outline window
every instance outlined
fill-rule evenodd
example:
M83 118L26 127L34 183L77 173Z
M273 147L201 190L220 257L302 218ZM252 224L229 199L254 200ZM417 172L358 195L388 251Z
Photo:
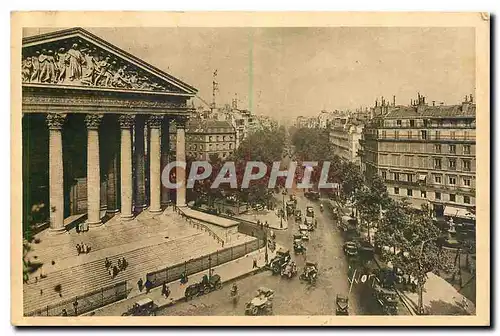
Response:
M464 186L470 187L471 185L471 179L467 177L465 177L464 176L463 181Z
M441 144L436 144L434 145L435 153L441 153Z
M399 181L399 173L394 173L394 179L395 181Z
M471 154L471 149L470 145L464 145L463 148L463 154Z
M427 196L426 195L426 191L425 190L421 190L421 198L426 198Z
M232 149L232 143L229 144L229 149Z
M436 175L434 179L436 184L441 184L442 182L442 177L438 175Z
M449 169L455 170L456 168L456 159L448 159L449 163Z
M423 140L427 139L427 132L426 130L422 130L421 133L421 139L425 139Z
M456 145L449 145L449 153L455 154L456 152Z
M386 171L382 171L381 175L382 173L382 177L384 180L387 179L387 172Z
M462 162L462 166L464 171L471 171L471 161L469 160L463 160Z
M407 174L407 181L409 182L413 182L413 175L411 174Z
M440 131L436 131L435 136L436 140L439 140L440 138Z
M394 187L394 194L400 195L399 194L399 188L398 187Z
M441 158L435 158L434 161L434 168L437 169L441 169Z
M226 140L226 136L222 136L222 140L225 141Z
M213 141L213 137L211 136L209 136L209 142L212 142Z
M407 196L413 196L413 192L412 189L407 189Z
M397 129L395 132L395 139L399 139L399 132Z
M450 134L451 139L455 140L454 139L456 138L456 132L455 131L451 131Z
M382 132L382 138L386 138L387 136L387 134L385 130L383 131Z
M468 196L464 196L464 203L466 204L470 204L471 202L470 197Z
M413 127L411 128L415 127L415 120L410 120L410 127Z
M398 125L396 126L402 126L402 121L401 120L397 120L396 124Z
M456 195L454 194L450 194L450 200L451 202L455 202L456 200Z
M437 200L441 200L441 193L439 192L435 192L435 199Z
M449 179L449 184L451 185L455 185L456 183L456 177L454 177L450 176Z

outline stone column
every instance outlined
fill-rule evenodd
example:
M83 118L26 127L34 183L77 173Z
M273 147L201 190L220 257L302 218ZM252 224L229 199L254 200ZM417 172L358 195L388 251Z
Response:
M150 162L149 166L150 170L149 182L150 190L150 212L155 213L161 212L161 191L162 187L161 182L161 128L163 120L163 115L151 115L148 120L148 124L150 128Z
M50 228L50 232L55 234L65 232L64 221L64 187L63 160L62 137L62 129L66 116L65 114L47 114L46 121L49 128L49 194Z
M180 117L176 119L177 130L176 137L176 161L181 162L186 162L185 142L185 131L187 119L186 117ZM176 167L176 182L182 185L177 189L176 194L176 204L178 207L182 207L186 206L186 170L180 167Z
M124 220L129 220L133 218L132 207L133 188L132 177L132 138L131 129L134 122L135 116L131 115L120 115L119 120L121 131L121 154L120 156L121 160L120 164L121 186L121 218Z
M139 211L146 207L145 173L145 128L145 124L144 120L142 116L138 116L135 118L134 137L134 169L135 177L134 175L135 185L134 204L134 208Z
M100 166L99 143L99 127L103 116L98 114L88 114L85 118L85 123L87 127L87 205L87 210L88 216L87 223L92 226L97 226L102 224L100 217L100 212L101 206L100 202L101 194Z
M170 151L170 119L164 116L161 129L161 169L164 169L167 165L170 159L169 157ZM170 201L169 189L162 185L161 188L161 205L168 205Z

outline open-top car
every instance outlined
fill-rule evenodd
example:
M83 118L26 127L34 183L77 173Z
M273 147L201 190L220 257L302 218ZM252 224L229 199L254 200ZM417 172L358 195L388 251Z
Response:
M318 268L317 263L311 262L306 262L306 265L305 265L302 273L299 278L306 281L310 284L315 284L317 279L318 272Z
M307 227L308 231L314 231L315 227L315 221L313 217L310 217L306 216L304 222L304 223Z
M320 196L320 193L316 191L310 190L306 192L305 191L304 196L307 198L313 200L319 200Z
M309 230L307 225L302 224L300 225L299 226L299 232L302 238L302 240L309 240L309 234L308 232Z
M303 243L302 239L302 235L294 235L293 245L295 254L302 254L306 252L306 248Z
M348 296L340 295L342 294L337 294L336 299L336 315L349 315L348 311L349 305L349 301L347 297Z
M274 258L270 260L269 265L268 263L269 268L273 273L274 274L281 274L282 271L291 260L290 250L281 249L280 247L280 249L276 251L276 254Z
M245 310L245 314L254 316L259 315L267 315L272 313L273 302L274 292L273 290L266 287L260 287L257 291L256 295L251 301L246 303Z
M201 282L192 284L187 287L185 291L185 297L186 301L192 299L193 297L203 295L215 290L221 289L222 287L221 277L217 274L213 274L212 276L204 275L202 278Z
M311 206L307 206L306 209L306 215L304 216L309 217L314 217L314 208Z
M133 304L133 306L129 308L126 312L121 315L123 316L154 316L157 308L159 307L154 303L152 299L148 298L143 298L145 299L140 300Z

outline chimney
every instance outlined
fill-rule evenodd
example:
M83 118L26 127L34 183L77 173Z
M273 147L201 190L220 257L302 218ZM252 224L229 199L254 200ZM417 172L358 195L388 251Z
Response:
M469 101L470 99L470 103L473 103L473 96L471 93L469 97L470 97Z
M435 101L432 101L432 106L435 106Z
M396 97L397 96L393 95L393 106L396 106Z

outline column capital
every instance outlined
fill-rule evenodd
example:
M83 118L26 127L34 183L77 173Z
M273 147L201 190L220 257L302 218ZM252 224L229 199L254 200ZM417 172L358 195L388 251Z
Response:
M187 117L189 116L176 116L175 119L175 123L177 128L182 128L182 129L186 128L186 125L189 118Z
M128 129L132 127L134 123L135 117L135 115L125 114L121 114L120 116L119 114L118 120L120 124L120 128L124 129Z
M49 129L56 130L61 130L65 121L66 117L66 114L54 113L48 113L46 117L46 121L49 128Z
M147 123L149 127L154 128L160 128L162 124L164 119L164 115L150 115L147 120Z
M87 114L85 117L85 122L87 129L98 129L99 126L102 120L103 116L102 114Z

